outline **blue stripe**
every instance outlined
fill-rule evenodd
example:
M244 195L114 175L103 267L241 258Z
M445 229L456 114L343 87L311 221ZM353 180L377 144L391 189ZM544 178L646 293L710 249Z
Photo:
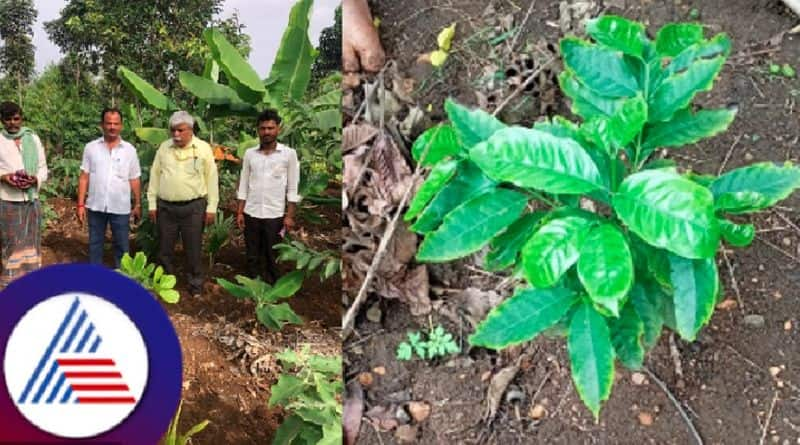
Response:
M62 372L47 400L46 401L47 404L51 404L55 399L62 386L65 381L65 376Z
M69 387L68 385L67 390L64 395L60 401L61 404L67 403L68 400L72 394L72 389L70 385Z
M85 309L81 314L77 322L71 331L67 339L60 352L63 353L68 352L69 348L80 329L87 317Z
M91 348L89 352L91 353L95 353L97 350L102 340L100 336L98 335Z
M85 345L93 332L94 328L94 326L91 322L90 324L79 343L76 351L74 351L79 353L82 352Z
M46 390L49 385L52 378L55 374L58 369L58 365L57 361L53 360L50 370L41 384L32 402L33 404L38 404L42 396Z
M53 351L60 339L79 306L79 299L76 297L67 314L58 329L50 344L41 358L31 377L27 383L25 388L18 402L21 404L26 402L28 395L39 376L43 368L50 359L50 357Z

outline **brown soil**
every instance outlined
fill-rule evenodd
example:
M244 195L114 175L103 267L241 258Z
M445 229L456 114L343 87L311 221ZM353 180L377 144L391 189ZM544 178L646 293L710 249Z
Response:
M620 366L610 400L606 403L596 424L572 387L564 339L539 339L518 349L500 353L468 347L466 338L473 329L460 314L451 292L468 287L489 288L483 275L462 267L455 271L460 278L447 283L434 283L448 288L435 302L431 317L413 318L402 304L387 300L379 301L384 316L380 323L369 322L362 314L345 350L348 382L361 372L384 366L387 372L365 389L365 409L413 400L424 400L433 406L429 419L413 424L417 444L480 443L505 444L526 443L686 444L693 441L675 407L651 378L634 385L631 373ZM800 268L800 194L795 194L776 209L750 219L759 230L757 239L750 247L727 252L737 281L734 285L724 260L718 264L726 298L736 300L736 286L744 306L718 310L697 341L691 344L675 339L683 376L678 376L667 332L646 359L646 366L661 378L684 406L707 444L748 444L755 443L800 444ZM778 0L651 1L647 0L610 1L625 8L608 7L607 11L647 22L651 31L668 22L686 20L692 8L697 8L709 32L727 32L735 43L732 54L712 92L700 97L700 104L717 107L736 102L740 111L729 131L672 155L682 167L712 174L761 160L799 162L800 121L796 101L800 91L800 80L771 78L764 73L770 61L799 65L800 37L786 35L776 51L750 54L770 46L760 44L799 22ZM416 57L434 48L438 31L454 22L458 25L454 46L485 26L483 12L488 2L449 0L399 2L375 0L372 12L381 18L381 36L389 58L396 60L407 75L423 82L430 73L420 75ZM445 360L398 362L394 352L407 333L441 323L461 341L463 353ZM418 90L417 102L440 110L444 98L451 95L468 104L476 104L474 78L467 75L479 71L465 58L455 58L432 87ZM492 424L483 423L489 375L512 363L522 353L527 354L513 383L526 397L514 405L503 401ZM560 36L558 26L559 2L538 0L521 39L544 39L555 44ZM394 431L380 432L364 421L361 426L359 444L400 443ZM529 2L491 1L499 14L513 13L520 24L528 8ZM744 324L744 315L763 315L763 328ZM545 407L543 418L533 419L528 413L536 404ZM568 115L561 98L559 114ZM378 300L374 296L363 307L369 307Z
M190 298L178 270L178 288L181 292L181 300L175 305L164 304L179 337L183 353L183 396L184 402L179 431L184 432L194 425L206 419L211 421L208 427L193 439L194 444L270 444L275 431L285 416L281 408L267 408L271 387L277 380L280 369L273 356L287 348L297 349L301 344L311 343L313 352L324 354L341 353L338 329L341 318L339 299L341 281L338 275L322 283L316 275L308 278L299 292L287 302L307 322L301 326L287 326L280 332L270 332L256 321L253 302L235 299L210 279L220 277L233 280L234 275L245 272L245 259L242 235L237 230L231 243L222 249L212 270L206 273L205 291L200 300ZM49 201L58 215L45 233L43 240L43 264L88 261L88 229L79 225L74 213L74 202L54 197ZM297 236L316 249L336 249L339 244L337 227L340 218L337 209L321 206L318 210L325 219L321 225L312 225L299 221L304 230ZM294 264L280 264L281 273L289 271ZM111 253L107 243L106 264L112 264Z

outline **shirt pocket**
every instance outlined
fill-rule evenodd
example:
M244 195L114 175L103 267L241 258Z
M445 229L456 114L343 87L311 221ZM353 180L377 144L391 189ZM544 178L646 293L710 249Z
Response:
M274 164L272 170L272 178L278 179L285 178L287 174L288 168L288 163L284 161L281 161Z
M112 161L112 173L115 178L119 180L128 180L128 167L122 158L112 158L111 163Z

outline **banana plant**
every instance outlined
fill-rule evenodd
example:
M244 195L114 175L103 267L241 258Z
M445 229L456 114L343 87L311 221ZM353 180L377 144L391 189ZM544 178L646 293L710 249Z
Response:
M205 249L209 257L209 269L213 268L215 255L230 241L230 236L234 228L234 220L233 216L229 216L225 219L224 212L219 211L215 218L215 222L211 225L206 227L205 231L207 235Z
M179 433L178 428L182 409L183 399L181 401L174 417L171 422L167 432L160 443L160 445L186 445L190 443L193 437L203 431L211 421L205 420L193 426L184 434Z
M293 296L300 288L304 279L304 271L293 271L279 278L273 286L259 279L253 279L240 275L235 276L238 285L221 278L217 278L217 283L232 295L238 298L252 300L256 305L256 314L258 321L271 330L279 331L287 323L302 325L303 320L295 313L287 303L276 303L281 299Z
M144 287L153 292L164 300L165 302L173 304L178 302L180 297L179 293L174 288L176 281L176 276L169 274L165 274L163 268L147 261L147 257L144 253L140 251L133 258L126 252L121 259L119 272L138 282Z
M706 39L703 25L693 23L667 24L650 40L642 24L615 16L604 16L588 21L586 30L593 42L568 36L559 43L565 67L558 80L580 124L558 116L530 127L508 126L481 110L470 110L450 100L444 105L450 121L425 131L415 142L411 151L417 162L430 167L430 174L411 202L404 218L424 237L416 256L420 262L443 262L465 257L489 245L485 268L492 270L509 270L523 281L511 297L492 310L468 340L473 346L501 349L533 339L546 330L566 332L573 381L581 399L598 420L602 403L611 395L615 360L631 369L641 368L646 352L656 344L665 325L687 341L694 341L699 330L708 323L721 292L715 256L722 241L739 248L751 244L755 234L754 224L734 222L728 216L751 214L778 203L800 186L800 168L790 164L758 163L715 176L680 171L670 159L650 159L662 149L678 150L726 130L736 116L735 108L700 109L691 104L697 93L710 90L730 51L731 41L725 33Z

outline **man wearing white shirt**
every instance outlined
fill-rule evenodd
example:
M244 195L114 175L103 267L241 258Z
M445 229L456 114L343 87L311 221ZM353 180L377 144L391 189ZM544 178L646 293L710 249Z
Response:
M270 283L274 283L278 277L273 246L280 241L280 233L282 229L289 231L295 227L294 217L297 203L301 199L298 194L299 166L295 150L277 142L277 138L280 132L281 119L275 110L267 109L257 118L257 130L261 145L247 150L244 156L237 196L238 200L237 225L244 229L248 270L248 274L254 278L260 276ZM266 259L266 268L261 267L261 259Z
M79 180L77 212L79 221L83 224L86 220L88 207L89 239L89 262L102 265L103 253L103 245L107 225L111 227L115 266L119 268L121 256L129 251L129 222L131 214L137 221L141 217L140 166L135 148L119 136L123 126L121 112L115 108L105 108L101 115L101 126L104 136L85 145ZM131 192L134 198L133 208L131 204Z

